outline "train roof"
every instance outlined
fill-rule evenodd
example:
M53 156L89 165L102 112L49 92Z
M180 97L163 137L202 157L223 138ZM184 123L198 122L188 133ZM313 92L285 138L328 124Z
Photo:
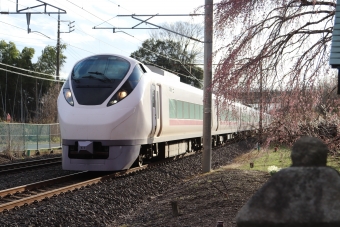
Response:
M146 65L152 72L156 73L165 77L171 78L179 82L180 82L180 77L174 74L164 70L152 65Z

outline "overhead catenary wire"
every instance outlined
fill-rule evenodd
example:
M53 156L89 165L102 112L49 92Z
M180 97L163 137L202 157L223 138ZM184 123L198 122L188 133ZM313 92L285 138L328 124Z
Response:
M185 66L186 64L182 62L178 59L171 58L162 54L158 53L143 47L139 47L149 52L176 62L180 63L190 76L185 76L188 77L193 77L190 79L197 79L196 77L192 75L188 68ZM68 0L65 0L80 9L102 21L104 21L100 24L106 23L105 22L109 24L114 27L116 27L115 26L108 22L106 21L108 21L114 18L114 17L110 19L106 20L103 19L90 12L82 7ZM123 50L97 38L93 37L93 36L88 34L80 29L82 33L83 33L100 41L117 49L121 51L125 52L127 52ZM133 36L132 37L140 42L144 42L143 41ZM158 65L153 63L153 65L157 66L158 67L162 67ZM119 5L111 1L109 1L119 6L121 5ZM125 9L128 11L132 12L132 11ZM87 17L86 19L88 20ZM78 30L77 28L76 30Z
M39 72L26 69L10 65L2 63L1 61L0 64L1 65L5 65L5 66L17 69L24 71L30 72L34 73L48 76L55 77L55 75L52 75Z
M146 48L142 47L139 47L151 53L153 53L157 55L168 59L179 63L182 65L189 75L190 76L186 75L186 77L200 81L194 76L193 76L189 70L185 65L186 64L182 62L178 59L171 58L162 54L158 53L155 52ZM82 7L81 7L74 3L68 0L65 0L68 2L72 4L82 10L99 19L105 22L106 22L112 26L115 27L115 26L99 17L92 13L91 13ZM143 41L133 36L132 37L140 42L144 42ZM162 67L158 65L153 63L153 65L157 66L158 67ZM177 73L176 73L176 74L180 75ZM167 70L169 71L168 68ZM119 49L118 47L117 49Z
M2 68L0 68L0 70L6 71L11 73L20 75L32 78L44 80L55 82L63 82L63 80L59 80L46 78L34 76L18 72L17 72L10 70Z
M162 54L158 53L155 52L143 47L139 47L149 52L176 62L180 63L188 73L189 75L180 74L176 72L166 69L165 70L173 72L177 74L177 75L181 75L199 81L195 76L193 76L185 65L185 63L183 63L178 59L171 58ZM105 21L101 18L79 6L67 0L65 1L67 1L95 17L105 22L103 22L103 23L107 22L109 24L113 26L112 24L106 21L109 21L107 20ZM64 43L68 46L85 51L92 54L96 54L95 53L84 49L73 45L69 43ZM101 40L102 42L115 48L123 52L127 52L123 50L112 45L107 42ZM25 30L26 32L26 29L21 28L14 25L9 24L5 22L4 23L22 30ZM100 40L88 34L80 29L76 29L79 30L83 33L98 40ZM160 68L164 69L164 68L154 63L148 62ZM140 42L142 42L143 41L135 37L134 38ZM33 73L38 73L44 75L45 74L42 73L36 72ZM50 75L46 74L45 75L51 76L55 77L53 76L55 75ZM57 18L52 17L53 19L58 20ZM21 6L25 6L26 5L18 4ZM109 2L111 2L117 5L117 4L111 1ZM46 15L45 13L41 13L41 14ZM32 10L36 11L37 10L32 9ZM53 39L51 40L57 40L55 39L51 38ZM17 67L17 69L21 69L19 68ZM109 19L110 20L113 18Z

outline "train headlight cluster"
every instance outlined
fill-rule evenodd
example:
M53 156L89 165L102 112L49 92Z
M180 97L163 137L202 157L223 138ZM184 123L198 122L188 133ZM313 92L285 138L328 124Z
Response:
M74 103L71 90L69 89L71 88L64 88L63 91L64 96L66 101L72 106L74 105Z
M112 97L107 106L109 106L113 105L117 103L123 99L127 96L128 96L128 92L125 90L122 89L120 90Z
M134 89L137 85L140 79L143 75L143 72L139 65L136 65L133 71L129 77L121 87L112 97L108 103L107 105L108 107L114 105L122 100L128 96Z

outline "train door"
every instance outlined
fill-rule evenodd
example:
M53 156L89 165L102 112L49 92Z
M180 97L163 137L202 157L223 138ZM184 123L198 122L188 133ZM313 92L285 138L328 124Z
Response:
M160 84L154 85L156 84L152 84L151 90L152 112L152 126L151 137L159 137L161 133L162 127L162 114L161 107L162 103L161 96L161 86Z

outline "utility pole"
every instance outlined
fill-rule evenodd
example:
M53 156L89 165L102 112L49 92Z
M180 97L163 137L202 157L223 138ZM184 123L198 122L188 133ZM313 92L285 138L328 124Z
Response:
M57 57L56 62L56 79L58 82L59 78L59 64L60 60L59 59L60 55L59 57L60 53L60 15L58 12L58 24L57 39L57 54L56 59Z
M36 115L40 114L39 113L38 108L38 101L39 103L38 98L38 84L37 86L38 82L37 84L37 79L36 77L35 90L35 94L36 98L35 96L36 104Z
M203 107L204 111L203 116L203 144L202 167L203 173L210 172L211 170L211 151L212 147L211 134L211 127L212 95L211 85L212 81L212 52L213 30L213 0L205 0L205 17L204 40L204 84Z
M70 26L76 21L71 22L69 21L60 21L60 14L58 14L58 22L57 39L57 51L56 49L57 54L56 59L56 78L57 82L59 80L60 70L60 33L70 33L74 31L74 26ZM68 27L69 25L69 31L67 32L61 32L60 29L60 22L69 22Z
M21 93L20 91L21 95L21 102L20 100L21 106L20 105L21 110L21 123L24 123L23 108L23 95L22 84L22 80L23 76L21 74Z
M263 124L263 75L262 64L262 60L260 63L260 102L259 109L260 113L259 118L259 132L258 147L258 151L260 150L260 146L262 146L262 142Z
M42 33L38 31L31 31L30 24L31 14L49 14L47 15L54 14L58 14L58 31L57 50L57 60L56 64L57 64L56 68L57 80L59 80L59 62L60 36L60 31L59 33L60 25L60 14L66 14L66 11L62 9L47 3L40 0L36 0L41 3L41 4L21 9L19 9L18 4L19 6L18 0L16 0L16 12L13 12L1 11L0 14L26 14L27 24L27 32L30 33L39 33L49 38L51 38ZM45 9L41 12L33 11L35 12L29 11L32 9L36 8L40 8L41 6ZM52 11L47 11L47 7L50 7L58 10L58 12Z

